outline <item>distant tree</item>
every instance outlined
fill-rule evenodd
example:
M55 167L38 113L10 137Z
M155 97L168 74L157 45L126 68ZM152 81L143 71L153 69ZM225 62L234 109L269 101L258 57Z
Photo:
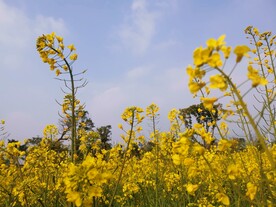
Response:
M79 158L81 155L80 150L79 152L81 133L79 132L87 132L94 131L95 126L92 120L89 116L89 112L85 110L80 110L82 111L77 111L79 117L77 121L76 138L77 138L75 141L76 150L76 154L77 154ZM72 124L71 122L72 120L73 119L64 117L59 120L59 126L61 133L60 138L58 139L58 143L59 142L70 139L71 134L71 130Z
M95 126L93 121L92 120L89 116L89 112L85 110L84 111L80 111L81 115L78 121L77 130L78 132L81 128L82 129L88 132L90 131L94 131ZM65 118L63 118L59 120L59 125L61 129L60 128L61 134L59 140L67 140L71 129L70 129L72 125L71 123L71 119Z
M28 146L35 146L39 145L42 140L42 136L41 138L38 134L36 137L32 137L32 138L27 140L26 143Z
M43 138L39 136L37 136L26 140L24 143L19 146L19 150L27 152L27 149L32 146L38 146L42 140ZM49 145L50 145L50 149L55 151L58 152L66 151L69 149L59 141L57 140L52 140L48 139ZM18 140L12 139L7 141L9 142L8 143L18 142Z
M21 144L18 149L21 151L26 151L28 147L26 143L25 144ZM8 139L8 143L12 143L19 142L18 140L12 139Z
M245 149L246 147L246 139L242 138L232 138L233 142L234 142L233 147L232 145L233 150L237 151L241 151Z
M194 122L194 121L199 124L202 124L207 132L211 132L212 135L214 135L215 127L216 129L217 125L212 123L217 123L221 118L218 111L222 110L222 104L215 104L213 107L212 111L210 111L204 107L202 103L198 104L192 105L190 107L178 110L180 111L180 115L183 119L186 128L188 129L192 129ZM203 139L203 143L204 147L211 147L206 145L205 141ZM193 135L193 140L197 142L197 140ZM211 145L215 143L215 139L211 144Z
M99 135L101 141L100 148L103 149L108 150L112 148L110 147L112 147L110 142L111 140L111 134L112 136L111 127L112 129L111 125L106 125L108 126L102 126L98 128L97 127L97 131Z
M142 147L141 148L142 151L145 152L149 152L153 150L155 146L154 142L151 140L150 141L146 141Z
M216 122L220 120L221 118L218 113L221 108L222 110L222 104L215 104L212 111L210 111L204 107L202 103L198 104L189 106L191 107L180 109L180 114L183 118L185 123L185 127L191 129L193 125L193 120L196 120L197 123L202 124L203 124L207 132L209 132L210 130L210 125L211 127L211 132L213 133L215 128L216 128L216 125L212 125L211 123L215 121Z
M90 117L89 116L89 112L85 110L84 110L77 112L79 113L79 117L77 127L76 153L78 157L78 160L82 160L84 155L82 153L79 149L80 149L81 143L81 137L83 136L87 136L85 143L87 149L87 153L91 153L94 157L95 156L97 152L102 150L103 149L108 150L112 148L112 146L110 142L112 133L111 130L112 129L111 125L102 126L97 128L96 128L94 123ZM66 119L61 119L60 118L59 123L61 134L59 141L66 140L67 140L70 135L71 131L70 129L71 125L71 119L68 119L64 118ZM96 148L94 147L97 146Z
M141 156L141 151L138 143L134 142L132 144L131 142L130 151L130 155L132 156L136 156L134 157L140 158Z
M94 123L90 117L89 118L89 113L88 111L84 111L82 112L83 114L79 120L78 128L82 128L86 131L93 131L93 130L95 127Z

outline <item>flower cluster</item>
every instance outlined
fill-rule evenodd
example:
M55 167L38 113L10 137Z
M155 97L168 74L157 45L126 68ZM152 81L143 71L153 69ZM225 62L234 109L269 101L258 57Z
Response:
M38 51L43 62L49 64L51 70L55 71L56 75L58 76L64 72L66 72L71 69L70 65L71 65L73 61L77 60L78 56L75 52L77 50L76 49L73 44L66 46L69 50L68 56L64 56L65 48L63 41L63 39L61 36L57 36L54 32L50 34L40 36L37 40L37 51ZM69 57L70 62L68 62L67 57Z

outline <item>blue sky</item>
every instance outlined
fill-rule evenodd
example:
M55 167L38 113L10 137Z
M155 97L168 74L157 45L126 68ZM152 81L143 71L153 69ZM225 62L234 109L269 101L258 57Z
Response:
M6 130L11 134L9 139L17 139L21 140L41 134L45 124L57 124L59 107L54 100L62 101L63 95L60 89L64 84L54 79L55 74L40 59L35 47L36 39L39 35L49 33L53 31L64 37L64 44L74 43L79 57L73 66L77 70L87 69L86 77L89 83L86 87L79 91L78 97L85 105L96 126L112 124L114 140L119 140L120 131L117 127L118 123L122 123L120 116L126 106L136 105L144 108L153 102L161 107L159 129L168 131L169 125L167 118L168 111L173 108L184 108L199 101L193 98L188 91L187 85L186 66L192 63L192 53L195 48L205 44L206 40L212 37L217 38L222 34L226 34L226 43L232 46L248 43L243 31L249 24L255 26L262 30L269 30L275 33L276 23L276 2L272 0L212 0L208 1L192 0L122 0L118 1L106 0L49 0L45 1L29 0L0 0L0 74L0 92L1 96L0 109L0 119L6 119Z

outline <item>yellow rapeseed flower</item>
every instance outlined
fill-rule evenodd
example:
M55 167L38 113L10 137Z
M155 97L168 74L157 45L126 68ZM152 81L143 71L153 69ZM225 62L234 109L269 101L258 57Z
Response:
M260 84L263 85L267 85L268 83L267 79L263 77L260 76L258 70L253 68L252 65L249 65L248 68L248 75L247 73L248 78L252 81L252 87L256 87Z
M188 85L189 89L192 94L195 94L207 84L205 82L201 82L189 81Z
M253 28L253 32L257 35L259 35L259 31L258 28Z
M70 55L69 59L70 57L70 60L74 61L77 60L78 56L78 55L74 53L75 54Z
M143 109L139 107L133 106L131 107L129 107L125 109L121 116L122 119L127 122L131 125L132 125L134 120L136 120L137 124L140 124L144 118L144 116L141 116L141 114L143 111Z
M218 202L220 202L224 205L229 206L230 204L230 200L228 196L226 194L222 193L218 193L217 192L216 197L218 200Z
M225 122L221 122L219 128L224 131L227 131L228 126L227 125Z
M237 56L236 61L237 63L241 61L244 55L245 57L250 50L250 48L248 46L244 45L238 45L240 46L236 46L236 49L235 47L234 52Z
M215 140L211 133L209 132L205 133L207 132L203 132L201 135L202 138L206 143L207 144L209 145Z
M240 171L238 166L234 164L230 164L227 169L227 172L228 176L231 180L235 180L238 175L239 177Z
M46 126L43 131L43 134L45 138L54 138L58 133L58 128L53 124L49 124L51 125L46 125Z
M70 50L71 51L75 51L76 49L74 45L72 44L67 46Z
M225 34L221 35L217 40L217 47L220 47L225 45L226 43L224 40L226 36Z
M54 72L56 72L56 76L59 76L61 73L62 72L58 69Z
M210 76L210 88L216 89L217 88L221 90L221 91L225 91L228 87L228 85L225 79L222 75L218 74L216 75Z
M208 64L209 66L214 68L218 68L223 65L223 63L220 57L220 54L217 52L213 53L208 59Z
M63 71L68 71L68 69L67 65L63 65L62 68L65 70Z
M223 46L226 44L224 40L226 36L224 33L223 35L222 35L216 40L212 38L208 40L207 40L206 44L210 50L218 50Z
M63 37L59 36L56 35L56 38L60 44L61 43L63 42Z
M123 125L122 124L118 124L118 128L122 130L123 130Z
M191 195L195 195L196 190L200 187L196 184L188 183L186 186L186 188L187 192Z
M200 47L196 49L195 50L193 54L194 64L195 66L199 67L207 63L209 57L211 53L211 50L208 48L204 48Z
M168 118L171 122L175 120L178 116L180 112L179 111L178 109L174 108L168 113Z
M173 156L172 154L172 159L174 164L176 165L180 165L181 161L180 155L178 154L174 154Z
M159 107L154 103L153 103L147 107L146 110L146 115L151 118L159 114L156 113L159 111Z
M231 47L223 46L221 48L222 53L223 52L225 59L228 59L230 55L231 51Z
M205 70L202 70L198 67L194 68L190 65L189 65L186 70L187 73L191 81L192 80L196 78L201 79L205 76L206 72Z
M80 193L75 191L68 191L67 197L67 201L72 202L74 202L77 207L81 206L82 205L82 201Z
M195 145L194 143L193 149L195 153L195 154L202 155L204 154L205 150L205 148L199 144L197 142Z
M218 149L217 147L218 150L223 152L224 151L228 151L231 147L232 145L230 141L226 139L221 139L218 144Z
M202 102L204 107L210 111L214 108L213 107L214 103L218 100L216 97L212 97L210 98L208 97L204 98L206 97L202 97L200 98Z
M183 162L183 163L185 166L189 166L193 164L194 162L195 164L195 160L191 158L185 158Z
M251 199L249 200L253 200L255 197L257 190L257 185L256 187L253 183L249 182L248 184L247 182L247 189L246 196L247 196Z
M257 47L260 47L264 44L260 41L258 41L256 44Z

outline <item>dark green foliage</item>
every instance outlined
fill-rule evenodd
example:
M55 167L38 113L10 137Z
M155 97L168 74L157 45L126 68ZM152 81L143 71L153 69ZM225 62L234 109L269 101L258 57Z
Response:
M98 128L97 127L97 131L100 137L101 143L101 144L100 148L103 149L108 150L112 148L110 147L112 147L110 142L111 140L111 133L112 135L111 128L112 128L111 125L106 125L108 126L102 126Z
M188 129L192 129L194 124L195 123L202 124L207 132L211 132L212 135L214 135L215 127L216 129L217 125L212 123L217 123L221 118L218 111L222 110L222 104L215 104L212 111L210 111L204 107L202 103L199 104L193 105L190 106L190 107L178 110L180 111L180 116L183 120L186 128ZM206 148L210 148L211 146L212 145L216 143L216 139L210 144L207 145L204 139L202 139L203 143L199 142L196 133L193 134L192 140L202 145Z
M222 108L222 104L215 104L212 112L205 108L201 102L200 104L192 105L190 107L182 109L180 109L180 114L183 118L185 123L185 127L191 129L193 125L193 120L195 119L197 123L202 124L203 124L207 132L209 132L210 128L210 123L219 121L221 118L218 113L218 111ZM211 128L212 134L216 126L216 125L213 125Z

